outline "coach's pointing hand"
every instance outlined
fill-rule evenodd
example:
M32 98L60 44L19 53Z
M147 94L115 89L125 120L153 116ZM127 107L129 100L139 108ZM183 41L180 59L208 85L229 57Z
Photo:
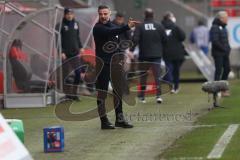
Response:
M134 27L141 22L136 21L131 18L129 18L128 23L129 28L133 28Z

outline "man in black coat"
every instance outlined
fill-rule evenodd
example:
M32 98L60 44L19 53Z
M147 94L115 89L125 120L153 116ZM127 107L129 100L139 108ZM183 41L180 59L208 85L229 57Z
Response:
M122 51L118 49L112 51L107 49L108 47L104 49L104 45L105 46L110 43L115 43L113 44L119 43L120 39L119 40L119 35L126 32L131 28L135 26L135 22L130 20L129 19L128 24L120 27L117 26L110 21L111 12L108 6L102 5L98 7L99 21L95 25L93 29L93 34L95 42L96 50L96 56L103 61L103 66L96 60L96 69L99 74L97 78L96 84L96 88L98 92L97 99L98 110L101 122L101 129L114 129L116 127L129 128L134 127L126 121L123 116L121 93L117 93L113 87L114 101L114 105L116 117L115 127L109 121L107 117L105 105L105 100L107 97L108 86L111 79L111 75L110 71L113 72L119 72L117 71L111 71L111 61L113 56ZM116 83L115 81L111 83ZM118 84L113 84L114 86Z
M162 22L163 26L165 27L165 31L167 35L167 40L164 49L163 59L164 59L167 69L167 73L165 76L165 80L169 81L173 84L173 88L171 92L172 93L178 93L179 89L180 68L184 60L184 56L186 52L184 48L183 44L182 44L186 37L184 32L180 27L176 25L176 19L173 13L171 12L167 12L164 16Z
M115 16L115 19L111 22L114 24L119 27L123 27L125 24L125 15L123 13L119 12L117 12ZM125 32L119 35L119 37L120 41L125 40L130 40L131 38L130 31L126 31L128 32Z
M163 52L163 47L166 40L166 35L164 29L162 25L154 21L154 13L152 9L148 7L145 11L145 18L144 23L136 27L134 34L133 40L135 44L135 45L139 44L139 61L142 62L152 63L152 65L149 65L149 68L142 64L140 64L139 68L140 70L144 69L152 69L154 75L156 87L157 89L156 95L156 99L157 103L162 103L162 98L160 97L161 93L160 78L161 80L161 60ZM145 96L146 85L147 79L147 72L145 71L143 76L141 76L140 80L141 88L140 95L139 93L140 102L145 103L146 103ZM132 51L134 50L134 46L131 50Z
M229 57L231 49L228 38L228 32L226 26L227 26L228 16L227 12L223 11L219 11L217 15L212 24L212 26L210 32L210 38L212 45L212 54L215 64L215 78L213 78L217 81L222 80L227 80L230 70L230 62ZM229 96L229 92L225 92L221 94L224 96Z
M80 73L81 73L80 69L76 69L76 66L80 66L77 64L80 63L80 56L78 55L84 51L80 38L80 34L79 23L75 20L75 16L73 10L65 7L64 12L64 17L62 21L62 25L58 24L56 28L57 28L58 31L60 27L61 43L61 49L62 53L61 53L63 64L63 79L64 81L63 90L66 95L66 99L67 98L75 100L79 100L77 94L77 87L73 85L78 85L80 82ZM67 82L68 78L68 73L72 71L73 69L75 74L73 84L69 84L69 82ZM70 61L68 60L73 59Z

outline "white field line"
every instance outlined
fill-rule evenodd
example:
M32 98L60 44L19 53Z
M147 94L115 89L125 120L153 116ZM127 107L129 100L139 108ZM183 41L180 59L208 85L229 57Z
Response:
M221 158L223 153L225 149L229 143L231 139L237 130L239 126L239 124L231 124L224 133L215 145L212 150L207 157L209 159L217 159Z

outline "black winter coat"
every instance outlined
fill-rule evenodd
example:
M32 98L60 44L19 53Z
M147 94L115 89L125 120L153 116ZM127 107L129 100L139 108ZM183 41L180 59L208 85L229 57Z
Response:
M119 39L120 41L125 40L131 40L131 32L130 31L130 30L123 33L118 35L119 37ZM115 25L117 26L115 27L122 27L126 25L126 24L119 25L114 21L111 22Z
M163 56L164 60L183 60L186 53L185 49L183 45L183 41L185 40L186 36L183 30L170 20L163 20L162 23L165 28L165 31L167 35L167 41L164 47L164 52Z
M162 25L156 22L152 19L146 19L143 24L140 25L136 27L136 29L134 33L133 42L134 40L135 45L139 44L139 60L143 60L155 58L162 58L163 51L163 47L166 40L166 35L164 29Z
M223 24L219 19L215 19L213 22L210 32L210 38L212 45L212 55L213 57L218 56L230 55L229 54L231 50L231 49L228 38L228 33L226 28L226 24Z
M105 64L110 64L112 56L120 51L118 50L120 49L114 50L114 51L110 53L106 53L103 48L105 44L106 44L111 41L118 43L119 43L120 40L118 35L119 35L131 29L126 25L121 27L117 27L116 25L109 21L108 23L104 24L99 22L95 24L95 25L93 29L93 33L96 49L96 56L97 56L103 60Z
M68 58L75 56L79 54L79 50L82 48L82 44L80 38L79 23L74 20L72 21L68 21L65 19L63 19L61 31L61 38L62 52L65 53ZM57 27L58 29L60 25L58 25Z

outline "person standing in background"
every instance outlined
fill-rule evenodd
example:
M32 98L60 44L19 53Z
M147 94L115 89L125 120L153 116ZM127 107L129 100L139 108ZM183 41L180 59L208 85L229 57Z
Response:
M209 41L210 43L209 36L209 30L207 26L205 24L203 20L199 20L198 25L198 26L194 28L191 34L191 35L190 39L191 43L196 44L199 49L203 51L203 52L207 57L209 50Z
M113 21L111 22L118 27L122 27L126 25L125 22L125 15L123 13L119 12L117 12ZM129 30L125 32L118 35L117 34L118 38L118 43L121 43L121 41L130 41L131 39L131 30ZM129 70L131 61L133 57L132 58L132 54L129 52L129 48L124 51L126 56L127 56L125 66L126 70ZM112 88L111 84L109 84L109 88ZM127 89L126 92L128 92ZM128 88L127 86L126 88Z
M126 61L128 63L124 64L127 66L125 67L127 71L132 70L133 72L135 65L135 64L130 63L132 62L136 62L136 58L132 52L130 52L130 48L128 48L125 55L127 56ZM115 19L112 21L116 26L121 27L125 25L125 15L123 13L119 12L117 12L115 16ZM132 29L119 35L120 42L123 41L131 41L132 43L133 32L134 34L134 30L135 26L134 28L130 28ZM134 76L134 73L132 72L127 74L128 77Z
M215 64L215 78L214 76L215 81L224 80L228 80L228 76L230 71L230 62L229 57L231 50L228 37L228 32L226 27L228 22L228 16L227 12L223 11L219 11L221 12L218 12L212 24L212 26L210 32L210 38L212 45L212 54ZM230 96L230 93L227 91L223 92L222 91L222 96Z
M61 46L62 52L61 54L63 63L65 63L63 69L63 77L64 82L63 92L66 94L66 98L79 101L79 99L77 95L77 88L79 87L73 86L74 85L78 85L80 82L80 78L81 70L79 69L75 69L74 66L79 66L76 64L80 63L80 54L84 52L84 50L81 42L80 35L79 23L75 20L75 16L73 10L65 7L64 12L64 17L62 21L62 26L60 30L61 36ZM68 76L67 73L69 73L69 70L74 70L74 75L75 73L74 80L73 85L71 84L72 86L67 86L68 84L66 86L66 81ZM74 57L74 61L69 62L68 60L72 59ZM58 23L57 28L59 28L60 24L59 25Z
M185 41L186 36L184 32L180 27L176 25L176 19L173 13L171 12L167 12L164 16L162 22L163 26L165 27L165 31L167 35L167 41L164 47L163 58L165 62L167 69L167 73L164 78L164 79L173 83L173 88L171 92L172 93L177 93L180 91L179 90L180 68L184 60L184 57L186 53L183 43L184 39Z
M119 12L117 12L115 16L115 19L111 22L114 24L118 27L123 27L125 24L126 26L125 21L125 17L123 13ZM127 31L119 35L119 37L120 41L125 40L130 40L131 36L130 33L131 35L130 31Z
M158 103L162 103L161 92L161 87L160 83L161 79L161 61L163 53L163 48L165 44L164 44L166 40L166 35L163 27L161 24L154 21L154 12L151 8L147 8L146 10L145 8L145 18L144 23L143 23L136 27L134 34L133 41L135 46L139 45L139 55L138 59L140 63L141 62L152 63L152 65L147 68L143 68L146 69L152 69L152 70L154 77L157 90L156 95L156 102ZM140 102L145 103L146 103L145 96L146 86L148 74L147 71L143 71L144 75L140 77L140 81L141 89L139 96ZM141 65L145 66L143 65L145 64L140 64L139 69L143 69ZM134 52L134 47L130 50Z

